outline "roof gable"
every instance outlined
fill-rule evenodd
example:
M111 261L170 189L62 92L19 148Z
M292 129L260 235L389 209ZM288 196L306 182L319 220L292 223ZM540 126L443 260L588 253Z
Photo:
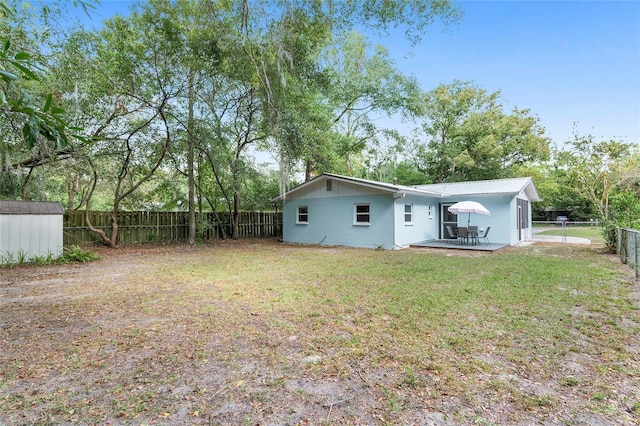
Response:
M310 180L293 188L286 193L275 198L274 200L283 200L316 186L328 180L333 180L363 187L377 191L386 192L391 194L396 193L403 193L428 196L440 196L439 193L410 186L398 185L364 179L345 176L334 174L325 173Z

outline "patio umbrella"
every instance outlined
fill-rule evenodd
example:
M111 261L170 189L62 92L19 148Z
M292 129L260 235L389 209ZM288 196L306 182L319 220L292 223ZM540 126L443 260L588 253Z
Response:
M486 208L480 203L473 201L462 201L452 205L448 207L448 211L455 214L468 213L468 227L470 222L470 213L476 213L484 215L491 215L490 211Z

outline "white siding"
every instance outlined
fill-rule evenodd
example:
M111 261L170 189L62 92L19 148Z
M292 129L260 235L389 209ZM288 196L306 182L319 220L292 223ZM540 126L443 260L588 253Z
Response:
M13 214L9 215L0 215L0 254L4 258L11 258L15 261L21 252L29 259L35 256L47 256L50 252L55 258L62 254L63 246L63 215L30 215L26 214L20 215Z

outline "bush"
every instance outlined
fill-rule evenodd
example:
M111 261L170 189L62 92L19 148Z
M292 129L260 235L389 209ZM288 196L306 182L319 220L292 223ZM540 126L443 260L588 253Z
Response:
M87 250L82 249L77 245L75 245L70 248L65 248L62 255L60 256L59 261L61 263L72 263L77 262L84 263L94 261L99 259L99 256Z
M616 228L636 228L640 227L640 202L634 192L630 191L626 191L614 195L611 197L609 209L609 217L603 223L603 235L609 250L616 251L617 235Z

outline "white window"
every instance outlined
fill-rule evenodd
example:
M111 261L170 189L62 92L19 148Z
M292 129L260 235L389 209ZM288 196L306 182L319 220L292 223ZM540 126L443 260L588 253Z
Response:
M355 204L354 209L354 225L370 225L370 204Z
M405 224L413 224L413 204L405 204L404 207L404 220Z
M298 206L297 211L297 219L296 223L299 224L308 224L308 206Z
M430 204L428 207L428 218L430 219L434 218L432 216L432 207Z

